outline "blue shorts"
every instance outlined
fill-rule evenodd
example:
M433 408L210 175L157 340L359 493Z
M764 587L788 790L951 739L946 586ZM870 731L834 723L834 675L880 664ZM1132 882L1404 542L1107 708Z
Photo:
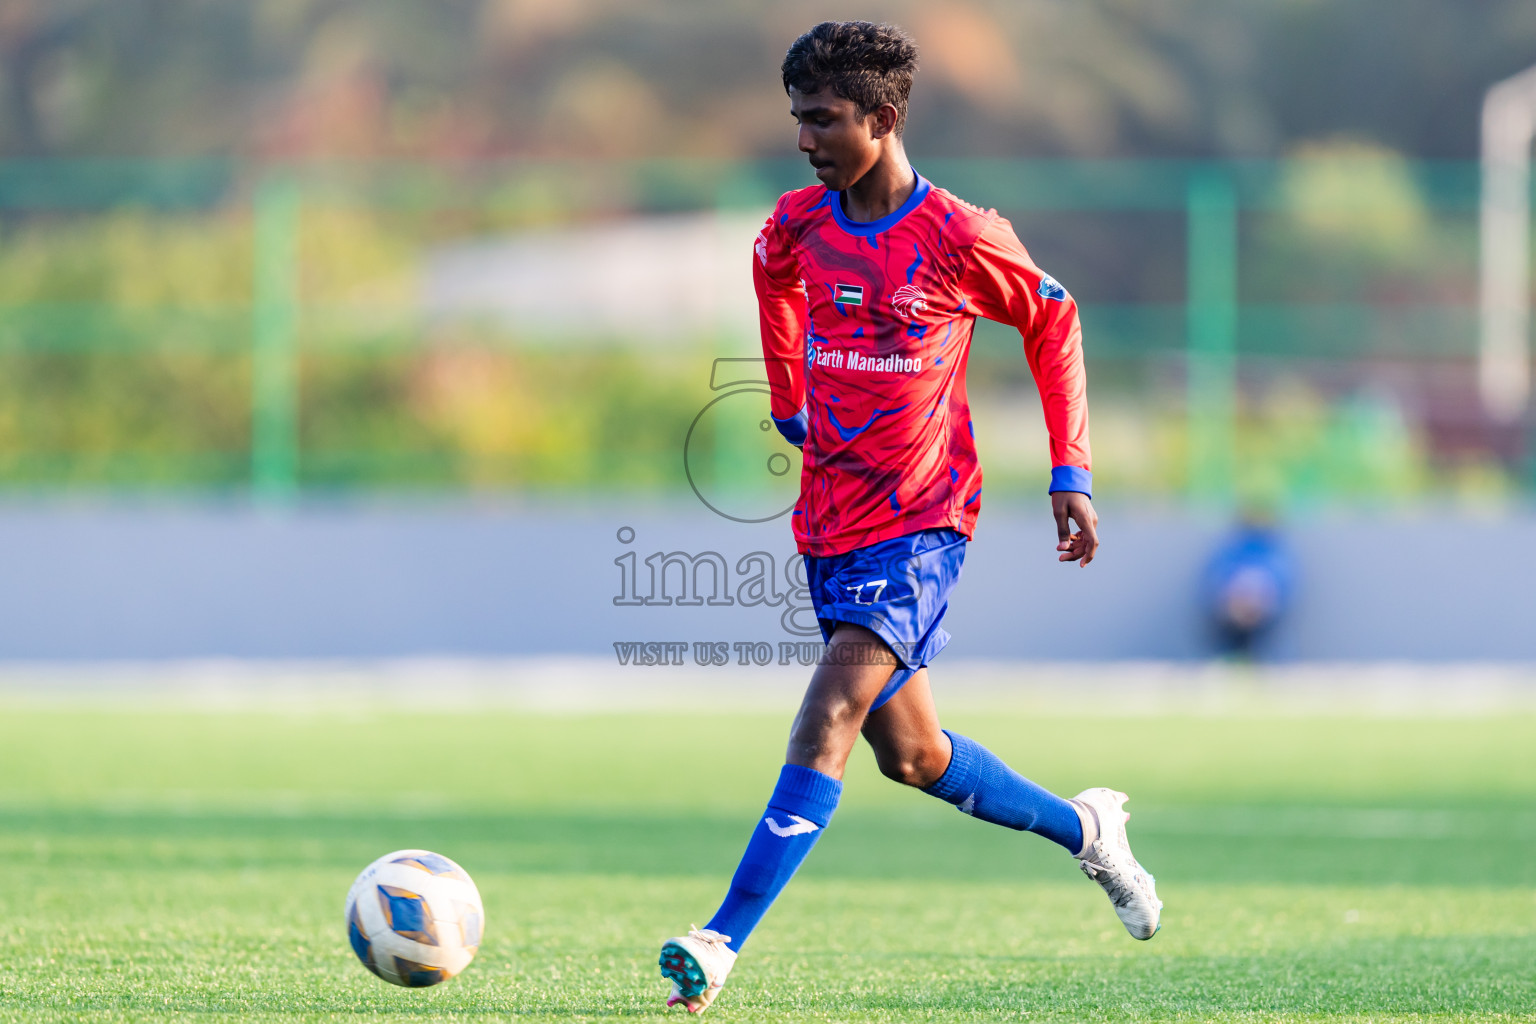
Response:
M923 530L837 555L823 557L803 556L811 598L824 640L830 642L836 623L845 622L869 628L889 645L901 664L869 710L876 710L893 697L908 680L947 645L951 637L939 624L946 612L948 598L961 573L967 538L951 528Z

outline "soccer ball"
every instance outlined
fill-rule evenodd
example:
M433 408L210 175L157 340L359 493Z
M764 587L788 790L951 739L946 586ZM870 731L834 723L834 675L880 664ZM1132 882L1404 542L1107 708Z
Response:
M448 858L423 850L402 850L383 856L364 869L350 888L345 905L350 946L366 968L387 982L406 987L433 986L460 973L474 957L482 937L484 914L481 898L469 874Z

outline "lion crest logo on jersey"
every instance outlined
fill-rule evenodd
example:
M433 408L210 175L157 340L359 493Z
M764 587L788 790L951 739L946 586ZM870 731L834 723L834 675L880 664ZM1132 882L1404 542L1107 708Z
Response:
M904 319L910 320L915 313L925 311L927 307L926 297L921 289L911 284L906 284L897 289L891 297L890 302L896 314Z

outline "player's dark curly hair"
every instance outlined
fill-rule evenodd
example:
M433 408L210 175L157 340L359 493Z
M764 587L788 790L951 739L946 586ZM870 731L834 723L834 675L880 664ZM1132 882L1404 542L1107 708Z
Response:
M859 21L827 22L815 26L796 40L787 51L781 70L786 93L791 87L805 94L829 87L836 94L855 103L861 121L885 102L894 105L898 113L895 131L899 136L904 128L911 85L919 56L915 42L898 26Z

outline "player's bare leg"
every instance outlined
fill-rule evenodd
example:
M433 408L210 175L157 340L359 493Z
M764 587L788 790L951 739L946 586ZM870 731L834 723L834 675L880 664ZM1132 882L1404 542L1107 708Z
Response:
M927 669L920 670L887 702L868 716L863 724L862 733L874 752L879 769L887 778L922 790L934 784L943 775L951 760L953 745L941 726L930 688Z
M826 655L816 669L794 721L785 760L841 780L850 753L870 715L870 708L900 663L888 645L878 635L863 626L839 622L828 646Z

